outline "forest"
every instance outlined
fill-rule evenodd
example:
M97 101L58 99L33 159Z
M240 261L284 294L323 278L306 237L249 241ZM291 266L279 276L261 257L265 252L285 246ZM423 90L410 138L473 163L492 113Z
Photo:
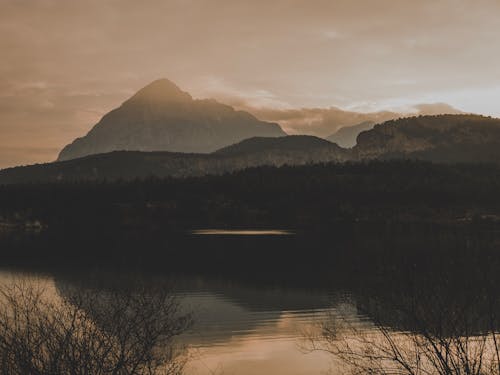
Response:
M185 178L150 178L131 181L109 181L10 185L0 186L0 223L5 227L39 226L58 230L74 227L108 229L114 228L155 229L171 232L191 230L201 228L280 228L298 231L307 230L322 231L340 222L347 223L371 222L386 223L424 222L459 225L474 222L490 222L500 220L500 166L492 164L464 164L446 165L417 161L373 161L357 163L322 164L288 167L258 167L223 175Z

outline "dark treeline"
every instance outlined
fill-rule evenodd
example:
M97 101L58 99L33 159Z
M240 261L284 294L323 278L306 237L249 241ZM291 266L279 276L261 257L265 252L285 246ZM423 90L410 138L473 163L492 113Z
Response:
M469 222L477 219L496 220L500 212L500 166L484 164L439 165L423 162L391 161L381 162L312 165L293 167L260 167L224 175L179 179L160 179L152 178L127 182L84 182L20 185L0 187L0 218L5 223L16 224L37 221L50 228L63 228L110 229L114 227L158 229L172 231L211 227L275 227L296 229L327 229L339 222Z

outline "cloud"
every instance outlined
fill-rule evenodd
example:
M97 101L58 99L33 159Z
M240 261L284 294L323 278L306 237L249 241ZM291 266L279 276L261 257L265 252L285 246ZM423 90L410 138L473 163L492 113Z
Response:
M414 105L414 110L415 108L416 113L421 114L431 115L450 114L463 114L464 112L451 106L451 105L444 103L428 103L424 104L420 104Z
M400 114L388 111L366 113L347 111L335 107L325 108L305 108L299 109L281 110L269 108L259 108L245 107L245 109L252 113L258 118L279 123L288 134L304 134L313 135L321 137L327 137L342 127L351 126L367 121L382 122L399 117Z
M284 109L254 107L240 103L238 107L250 112L260 119L279 123L288 134L304 134L313 135L321 137L327 137L334 133L340 128L352 126L365 122L381 123L389 120L407 116L420 115L455 114L464 113L445 103L419 104L403 108L398 111L387 111L365 112L344 110L336 107L322 108Z

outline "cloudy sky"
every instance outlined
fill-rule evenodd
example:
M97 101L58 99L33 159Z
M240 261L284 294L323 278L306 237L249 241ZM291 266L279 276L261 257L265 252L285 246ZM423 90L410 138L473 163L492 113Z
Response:
M500 2L495 0L153 0L0 0L0 167L53 160L62 146L87 132L104 113L117 106L138 89L157 78L167 77L196 97L214 97L224 102L251 108L281 110L338 107L357 111L400 110L417 103L445 102L465 111L500 116Z

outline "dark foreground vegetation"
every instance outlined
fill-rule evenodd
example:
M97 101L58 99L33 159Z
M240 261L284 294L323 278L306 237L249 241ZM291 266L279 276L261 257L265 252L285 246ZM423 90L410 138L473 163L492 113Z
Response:
M134 288L89 289L73 286L62 293L56 293L32 282L20 280L14 283L0 286L0 369L2 374L8 375L31 374L65 374L69 375L88 374L151 374L180 375L186 360L182 349L174 339L190 326L190 316L180 314L175 298L164 288L142 288L136 284Z

